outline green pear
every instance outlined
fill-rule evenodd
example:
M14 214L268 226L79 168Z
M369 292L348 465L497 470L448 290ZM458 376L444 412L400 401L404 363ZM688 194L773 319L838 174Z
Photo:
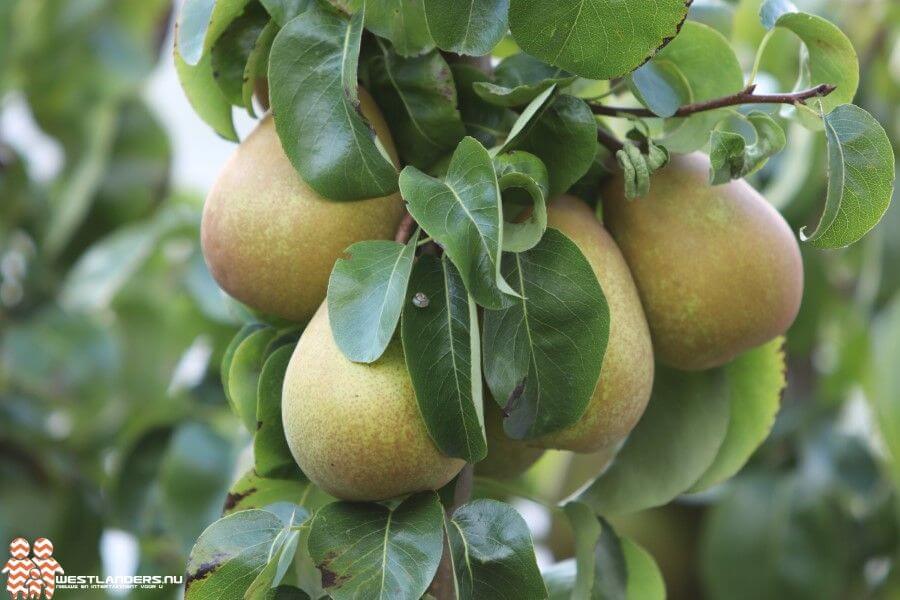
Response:
M501 410L493 399L485 394L484 403L484 415L488 452L487 457L475 465L475 473L480 476L484 476L499 479L511 479L520 475L531 467L544 453L544 449L528 445L524 442L509 438L503 430L502 415Z
M402 216L402 202L399 194L354 202L331 202L319 195L300 178L283 150L270 114L264 118L253 132L243 141L223 168L207 198L202 217L201 238L204 257L214 278L227 293L256 310L292 321L306 322L324 300L332 267L348 246L362 240L391 239ZM393 143L385 122L368 94L360 88L360 110L374 127L379 139L397 164Z
M532 445L589 453L614 448L628 435L642 415L650 396L654 373L653 351L648 326L636 288L626 263L616 244L597 219L589 206L578 198L563 196L553 201L548 210L548 225L567 235L582 251L596 274L609 306L611 323L608 342L598 382L585 413L578 422L567 428L531 441Z
M727 363L739 354L764 343L785 332L798 314L803 288L803 269L796 237L779 213L743 179L712 187L708 182L710 163L705 154L675 155L669 164L652 176L649 195L633 200L625 199L621 174L612 180L604 192L604 221L620 247L635 280L649 322L657 357L663 363L683 370L703 370Z
M333 496L353 501L377 501L419 491L437 489L449 482L464 466L464 460L448 457L441 453L430 438L420 413L399 340L394 340L380 359L372 364L353 363L343 355L333 340L326 303L322 303L302 334L289 363L283 384L282 407L283 424L288 445L300 468L315 484Z

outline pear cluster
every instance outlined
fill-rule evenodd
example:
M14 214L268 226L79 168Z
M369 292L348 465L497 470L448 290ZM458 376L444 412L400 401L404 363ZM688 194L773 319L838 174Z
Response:
M650 194L635 200L626 200L621 176L613 177L602 193L603 224L586 202L571 196L556 197L548 207L548 225L567 235L584 254L598 279L610 310L610 333L598 381L583 418L570 427L534 440L516 441L504 436L501 414L493 399L484 399L489 455L475 469L486 476L507 477L523 472L549 448L609 457L636 425L650 399L656 362L683 370L711 369L785 332L798 313L804 274L796 238L781 216L748 184L741 180L715 187L708 185L709 160L702 154L678 156L652 177ZM208 195L202 219L202 247L210 271L223 290L260 313L307 325L295 349L283 383L282 414L287 443L299 466L314 483L336 497L352 500L381 500L445 485L462 469L464 461L441 454L426 430L398 339L375 364L355 364L343 355L332 337L325 298L330 271L347 246L363 240L392 238L403 213L400 195L350 202L333 202L321 197L299 177L281 147L272 118L267 116L237 149ZM361 89L361 112L373 125L380 143L397 161L390 133L370 97Z

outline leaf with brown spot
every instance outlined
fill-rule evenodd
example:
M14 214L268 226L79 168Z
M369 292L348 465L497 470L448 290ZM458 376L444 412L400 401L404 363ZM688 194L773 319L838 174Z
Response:
M322 576L322 585L333 600L388 598L394 600L418 600L426 590L436 571L443 547L443 510L435 492L425 492L410 497L392 509L380 504L339 502L327 505L318 511L312 522L308 542L308 549Z
M226 516L210 525L200 536L190 554L186 569L186 600L242 600L246 589L267 564L270 549L284 526L283 522L272 513L261 510L247 510Z

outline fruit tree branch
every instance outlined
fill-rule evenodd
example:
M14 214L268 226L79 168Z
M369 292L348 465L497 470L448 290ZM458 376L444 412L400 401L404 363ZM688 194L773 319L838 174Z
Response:
M754 84L735 94L710 100L684 105L675 112L674 117L685 117L697 113L725 107L749 104L797 104L809 99L828 96L837 87L830 84L821 84L812 88L791 93L771 94L754 94L756 85ZM661 118L646 108L616 107L592 104L591 109L594 114L609 116L631 116L649 118Z

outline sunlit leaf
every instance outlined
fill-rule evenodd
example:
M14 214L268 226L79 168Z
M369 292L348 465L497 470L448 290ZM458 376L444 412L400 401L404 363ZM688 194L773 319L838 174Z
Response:
M730 408L728 428L723 442L714 461L703 475L693 486L692 491L700 491L727 479L739 471L759 445L765 440L774 424L786 383L785 374L786 368L783 348L784 338L780 337L764 345L744 353L723 368L727 382Z
M651 3L640 0L624 0L617 2L606 0L562 0L551 3L534 0L511 0L509 14L510 28L515 39L525 52L581 76L596 79L609 79L624 75L640 65L674 38L687 15L688 5L682 0L662 0Z
M349 247L345 252L347 258L340 259L336 262L329 281L327 299L332 334L337 345L351 361L369 363L376 361L383 353L392 338L400 317L412 267L418 235L414 235L406 245L384 240L359 242Z
M428 27L437 45L443 50L460 54L481 56L489 53L494 46L500 41L507 30L507 16L509 0L423 0Z
M801 238L820 248L834 248L846 246L859 240L881 220L891 201L895 176L894 154L890 141L881 125L866 111L854 105L847 104L838 107L825 117L825 127L828 144L828 190L823 214L814 232L807 235L805 229L801 229Z

